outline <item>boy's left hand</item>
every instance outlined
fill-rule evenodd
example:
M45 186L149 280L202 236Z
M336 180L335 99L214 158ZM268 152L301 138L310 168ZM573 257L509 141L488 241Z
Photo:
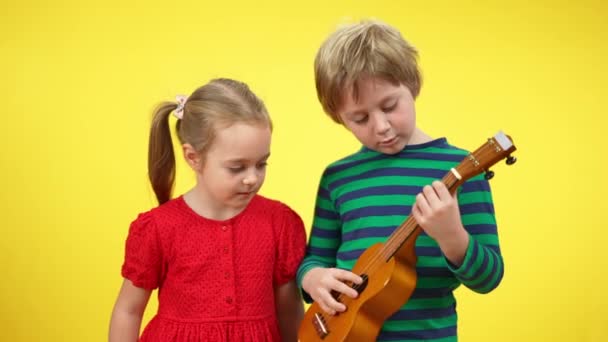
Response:
M428 185L424 187L422 192L417 195L415 204L412 209L412 214L422 229L437 242L448 259L456 264L461 262L469 242L469 237L462 223L456 193L454 195L450 194L444 183L439 181L434 181L431 186Z

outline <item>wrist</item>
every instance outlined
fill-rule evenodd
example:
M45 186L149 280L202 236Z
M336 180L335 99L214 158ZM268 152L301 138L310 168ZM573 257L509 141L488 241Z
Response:
M467 231L462 226L462 228L447 236L441 241L437 241L442 252L447 259L453 264L458 267L462 264L470 241L470 237Z
M308 293L310 293L309 288L309 284L311 280L311 279L314 275L314 271L318 269L320 269L321 268L317 266L311 268L303 275L301 285L302 283L302 289Z

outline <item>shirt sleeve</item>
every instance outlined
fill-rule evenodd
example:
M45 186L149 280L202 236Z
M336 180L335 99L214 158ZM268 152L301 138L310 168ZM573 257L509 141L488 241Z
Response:
M462 265L458 267L448 262L448 267L462 284L474 291L480 293L488 293L499 285L504 273L504 264L500 249L494 208L489 183L480 175L464 183L458 197L463 224L470 236L469 242Z
M304 256L306 245L306 234L303 222L299 215L289 207L285 206L281 211L280 220L280 226L277 254L277 265L274 274L274 283L278 285L286 283L295 278L297 270Z
M145 213L139 215L130 225L128 236L126 240L125 257L122 269L122 273L123 277L132 281L135 286L145 289L152 290L158 287L160 282L161 266L162 255L159 241L157 228L150 213Z
M323 176L320 183L317 194L314 216L311 232L304 259L298 270L297 277L297 284L302 289L302 279L309 270L316 267L330 268L336 266L336 256L341 243L341 223L339 213L335 206L328 189L325 184L325 176ZM306 292L302 290L303 297L306 302L311 303L312 299Z

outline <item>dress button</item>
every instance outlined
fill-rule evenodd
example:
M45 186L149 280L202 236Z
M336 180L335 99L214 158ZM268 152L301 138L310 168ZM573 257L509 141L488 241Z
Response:
M225 274L225 278L228 279L230 278L230 272L226 271Z
M232 301L232 297L226 297L226 302L229 304L231 304L233 300Z
M224 225L224 226L221 227L222 230L225 231L229 228L228 227Z
M228 247L224 247L223 250L224 253L227 254L228 254L229 250Z

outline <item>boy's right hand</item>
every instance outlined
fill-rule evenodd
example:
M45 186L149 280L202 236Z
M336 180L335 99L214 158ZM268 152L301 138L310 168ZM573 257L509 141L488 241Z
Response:
M355 274L346 270L335 268L325 268L317 267L309 270L304 276L302 280L302 287L322 309L327 313L333 315L337 312L342 312L346 310L346 306L335 299L332 295L332 291L338 292L355 299L359 295L355 290L346 284L347 281L358 284L362 283L362 278Z

